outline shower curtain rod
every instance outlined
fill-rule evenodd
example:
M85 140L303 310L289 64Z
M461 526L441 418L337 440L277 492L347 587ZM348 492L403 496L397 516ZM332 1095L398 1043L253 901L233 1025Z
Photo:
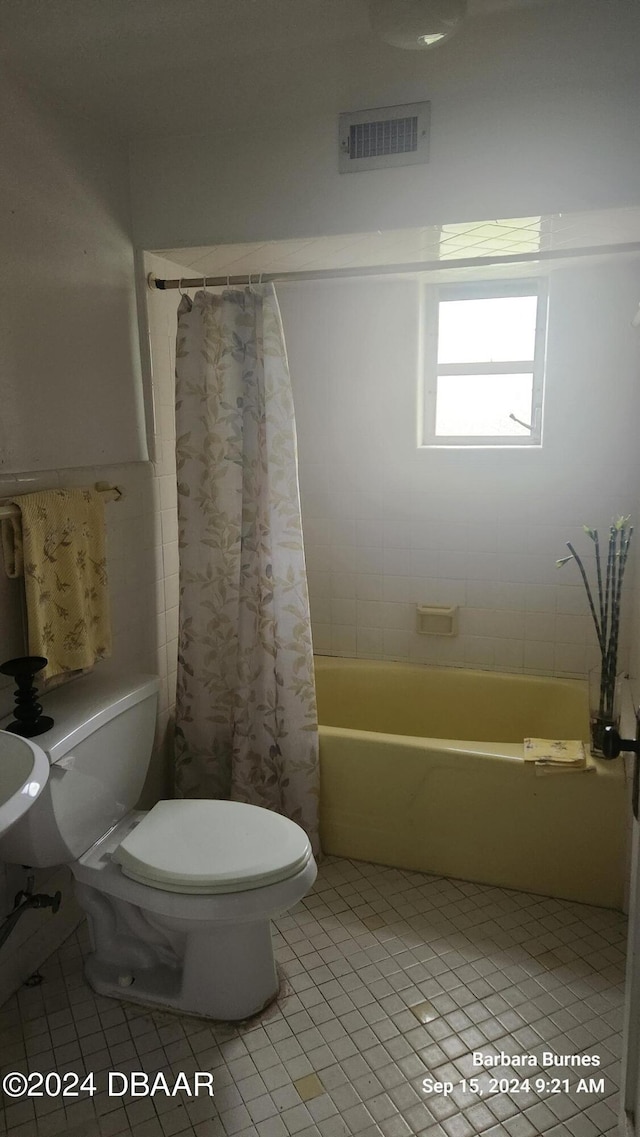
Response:
M146 278L150 290L186 289L277 282L331 279L392 274L404 274L452 269L495 266L617 254L640 253L640 241L628 242L581 248L558 250L542 250L526 253L486 257L474 257L400 264L271 273L247 273L239 275L185 277L177 279L160 279L151 271Z

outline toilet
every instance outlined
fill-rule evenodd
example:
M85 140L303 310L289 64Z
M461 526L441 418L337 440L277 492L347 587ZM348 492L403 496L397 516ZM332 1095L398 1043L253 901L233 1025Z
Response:
M153 747L159 686L158 678L95 673L81 677L46 695L46 713L54 718L54 726L36 740L51 762L50 779L36 802L0 841L0 861L42 868L68 863L74 876L77 897L89 920L92 949L84 967L89 986L101 994L222 1020L242 1020L262 1010L277 994L278 982L271 937L271 919L293 907L312 887L317 871L308 836L295 822L264 808L225 800L161 800L148 813L134 809L144 783Z

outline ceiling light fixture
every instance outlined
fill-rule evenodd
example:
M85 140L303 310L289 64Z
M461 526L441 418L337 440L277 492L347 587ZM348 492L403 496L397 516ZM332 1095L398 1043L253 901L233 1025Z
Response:
M467 0L370 0L370 19L373 30L386 42L394 46L411 50L423 50L441 42L453 33L466 15Z

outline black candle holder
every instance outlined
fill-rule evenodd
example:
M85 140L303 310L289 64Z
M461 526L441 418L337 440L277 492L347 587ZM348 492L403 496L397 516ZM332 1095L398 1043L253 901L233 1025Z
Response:
M15 718L5 729L22 737L31 738L46 732L55 724L53 718L42 715L42 705L37 702L38 691L33 682L34 676L47 665L48 660L44 657L21 657L10 660L0 665L0 673L13 677L18 685L15 694L16 706L14 710Z

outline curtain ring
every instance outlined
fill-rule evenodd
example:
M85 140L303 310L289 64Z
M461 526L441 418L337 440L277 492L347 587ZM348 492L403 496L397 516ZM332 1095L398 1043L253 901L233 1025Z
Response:
M205 274L202 279L203 290L207 291L206 290L206 281L207 279Z
M230 276L231 275L227 274L227 283L226 285L227 289L230 289L231 285L230 284Z
M178 282L178 290L181 297L185 295L182 289L182 282L183 278L180 278Z
M251 288L252 279L251 281L252 275L253 274L249 273L248 274L247 288L248 287L250 290Z
M262 276L264 275L260 271L258 283L261 285L262 285Z

